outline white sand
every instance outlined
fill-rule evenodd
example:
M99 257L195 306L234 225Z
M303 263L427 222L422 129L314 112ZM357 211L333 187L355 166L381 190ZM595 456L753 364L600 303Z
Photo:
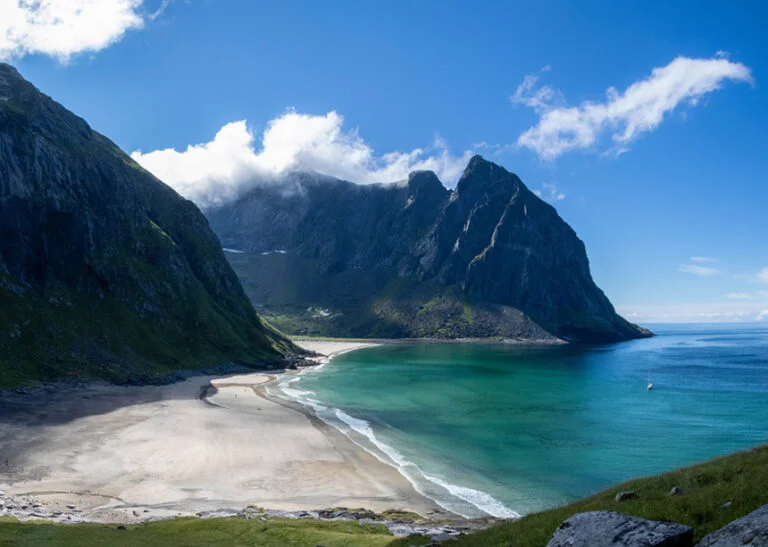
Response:
M320 359L331 357L359 349L376 346L381 344L370 342L358 342L336 341L310 340L302 340L293 342L298 346L308 351L314 352L321 355Z
M169 386L60 388L50 393L0 396L0 487L7 495L30 496L52 510L75 504L89 520L129 522L164 515L186 514L221 509L240 509L250 504L281 510L319 509L333 506L364 507L379 511L392 508L411 510L425 514L438 507L417 493L400 473L358 448L344 436L313 417L264 398L263 384L273 378L268 374L258 373L221 378L198 377ZM337 342L301 342L301 346L327 355L368 345Z

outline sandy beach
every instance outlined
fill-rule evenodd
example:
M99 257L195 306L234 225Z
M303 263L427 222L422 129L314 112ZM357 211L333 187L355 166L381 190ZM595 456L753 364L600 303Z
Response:
M250 505L279 510L309 510L338 506L367 508L372 510L405 509L428 515L440 508L416 492L408 481L395 470L357 447L346 437L305 412L265 397L263 387L275 378L272 373L252 373L226 377L196 377L168 386L125 387L102 385L82 387L52 386L24 394L0 393L0 491L38 505L41 512L61 511L63 515L92 521L132 522L165 516L190 515L205 511L238 510ZM369 345L361 342L299 342L306 349L329 356Z

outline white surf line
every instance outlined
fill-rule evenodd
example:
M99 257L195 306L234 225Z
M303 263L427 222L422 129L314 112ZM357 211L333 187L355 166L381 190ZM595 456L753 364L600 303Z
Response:
M450 483L426 473L416 464L408 460L393 447L379 440L368 422L351 416L340 409L328 406L311 396L316 393L291 386L306 373L320 371L335 357L363 347L355 347L331 353L327 357L318 359L318 365L305 368L287 378L279 379L264 385L267 393L302 405L325 423L339 431L356 445L382 462L394 468L409 481L417 492L433 501L445 509L466 518L473 517L448 504L447 500L441 500L425 492L422 483L408 472L406 468L412 468L425 480L443 489L452 496L474 507L483 513L500 518L520 518L520 514L508 508L490 494L474 489ZM372 451L349 434L350 429L366 439L382 453ZM343 427L324 416L324 412L332 412L339 421L348 427ZM283 393L281 394L269 389L272 385Z

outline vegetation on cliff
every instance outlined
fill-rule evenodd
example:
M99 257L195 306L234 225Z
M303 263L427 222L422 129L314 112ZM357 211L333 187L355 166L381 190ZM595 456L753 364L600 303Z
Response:
M104 378L113 381L148 380L166 375L173 370L230 363L251 364L275 364L294 346L258 317L221 250L220 242L197 207L141 168L108 139L91 129L88 124L36 89L9 65L0 64L0 357L0 386L13 386L37 380Z

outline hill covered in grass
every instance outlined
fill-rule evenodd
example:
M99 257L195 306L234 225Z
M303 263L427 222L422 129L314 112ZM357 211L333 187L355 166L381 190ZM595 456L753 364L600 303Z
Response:
M606 510L651 520L681 523L694 528L694 542L698 542L706 535L768 503L768 445L751 450L719 458L697 465L650 477L635 479L566 506L526 516L518 521L504 524L461 538L451 545L455 547L475 546L492 547L510 546L517 547L541 547L547 543L558 526L569 517L577 513ZM619 502L615 500L616 493L631 490L638 494L639 498ZM676 486L683 490L681 495L669 496L671 489Z

